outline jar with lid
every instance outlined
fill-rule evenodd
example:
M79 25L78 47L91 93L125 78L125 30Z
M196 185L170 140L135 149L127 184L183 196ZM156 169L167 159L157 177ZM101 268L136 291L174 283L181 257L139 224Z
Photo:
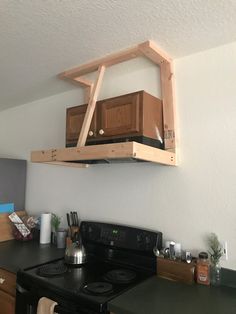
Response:
M211 284L210 283L210 264L208 258L208 254L205 252L201 252L200 254L199 252L199 257L197 261L196 271L197 279L197 283L207 285Z

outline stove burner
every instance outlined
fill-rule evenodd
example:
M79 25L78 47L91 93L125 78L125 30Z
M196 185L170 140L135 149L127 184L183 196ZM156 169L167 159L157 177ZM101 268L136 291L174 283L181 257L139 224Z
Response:
M85 286L84 285L84 290L89 293L97 295L105 294L113 291L113 287L112 284L104 282L94 282L90 283Z
M37 273L39 276L46 277L51 277L64 274L67 270L67 267L61 262L57 262L59 263L47 264L42 266L38 268Z
M117 270L112 270L106 273L104 277L106 280L115 284L127 284L131 282L136 278L136 274L134 271L122 269L115 269Z

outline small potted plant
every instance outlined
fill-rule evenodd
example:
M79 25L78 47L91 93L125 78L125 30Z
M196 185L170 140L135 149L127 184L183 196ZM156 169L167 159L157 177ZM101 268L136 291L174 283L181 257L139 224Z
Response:
M60 217L54 213L53 212L51 218L52 234L52 243L55 244L56 244L56 235L58 230L61 223L61 217Z
M211 233L208 238L208 244L209 248L208 253L210 254L211 268L211 284L214 285L220 285L221 273L221 271L220 260L223 254L223 249L221 244L218 239L217 235L215 233Z

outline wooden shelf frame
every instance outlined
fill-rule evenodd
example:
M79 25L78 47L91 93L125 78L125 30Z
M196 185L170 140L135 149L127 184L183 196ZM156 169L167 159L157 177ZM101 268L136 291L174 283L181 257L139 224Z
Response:
M80 167L85 167L84 164L73 163L73 161L88 160L113 159L118 158L124 159L128 158L139 159L169 165L176 165L176 158L175 154L176 150L175 113L174 80L172 61L170 57L158 47L153 41L150 40L135 46L90 62L59 74L59 78L64 79L74 84L84 87L85 91L85 100L88 104L80 135L77 143L77 147L69 148L44 150L32 152L31 157L31 162L45 162L60 165L64 165ZM133 142L101 145L85 146L86 140L100 90L106 68L111 66L141 56L146 57L160 67L163 108L164 140L165 151L145 145ZM97 71L97 77L95 83L83 77L85 75Z
M88 161L99 160L110 161L118 159L121 161L130 160L129 159L146 161L155 162L166 165L176 165L175 153L159 149L146 145L135 142L124 142L124 143L93 145L79 147L66 148L58 149L54 149L34 151L31 154L31 160L35 162L42 162L52 164L68 165L76 167L87 166L86 164L80 164L79 161L83 161L84 162ZM72 163L76 161L76 163Z

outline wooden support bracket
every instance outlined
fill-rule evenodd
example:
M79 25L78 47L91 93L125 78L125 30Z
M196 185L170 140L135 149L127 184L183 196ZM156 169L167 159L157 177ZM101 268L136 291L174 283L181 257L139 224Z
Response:
M101 86L105 70L105 66L101 65L98 70L98 76L96 81L91 90L90 96L86 112L81 130L79 138L77 143L77 147L84 146L86 141L89 129L92 119L96 104L96 103Z
M169 150L170 151L175 152L176 144L176 127L175 123L176 119L175 106L175 98L173 92L174 88L172 62L163 61L160 66L161 72L161 86L163 103L164 137L165 150Z
M59 75L60 78L65 79L79 83L86 88L86 101L89 97L87 112L77 145L82 146L85 144L89 127L90 125L101 83L103 75L103 73L99 73L98 80L94 85L89 81L80 77L83 75L97 70L100 72L101 67L107 67L141 56L145 56L160 67L161 73L161 85L163 105L164 138L165 150L175 152L176 144L175 108L174 89L174 84L173 82L174 78L172 66L172 61L170 57L156 45L153 41L150 40L117 53L112 54L64 72Z
M85 94L84 92L85 103L88 103L90 99L94 84L93 82L81 77L77 77L70 81L74 82L73 81L77 82L82 86L84 87L84 90Z
M157 46L154 42L150 40L117 53L112 54L64 72L59 75L60 79L65 79L77 85L85 87L85 97L88 102L87 109L78 141L77 147L71 148L45 150L32 152L31 159L34 162L43 162L53 164L60 164L71 166L79 166L78 161L105 159L103 160L116 159L134 159L148 161L168 165L176 165L176 156L175 152L176 146L175 104L174 91L174 78L171 58ZM145 145L133 142L100 145L88 146L84 146L92 119L102 82L105 70L108 67L140 56L145 56L160 67L161 79L161 85L163 106L164 139L165 151ZM97 79L94 83L82 77L82 76L95 71L98 71Z
M124 142L122 143L108 144L96 145L92 145L80 147L65 148L53 150L39 151L35 151L31 153L31 160L34 162L39 162L50 163L59 165L60 164L66 165L66 163L71 166L82 165L78 163L73 163L73 161L81 161L102 160L106 160L111 161L115 159L124 160L140 160L154 162L166 165L176 165L175 154L171 152L166 151L142 144L134 142Z

